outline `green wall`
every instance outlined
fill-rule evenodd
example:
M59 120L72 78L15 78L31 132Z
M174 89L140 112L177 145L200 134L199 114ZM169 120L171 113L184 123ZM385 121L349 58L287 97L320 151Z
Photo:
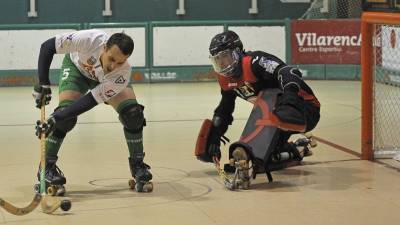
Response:
M134 67L131 78L134 83L161 82L182 82L205 81L210 81L215 80L214 74L210 65L185 66L154 66L152 62L152 27L157 26L167 26L198 25L204 23L204 25L218 25L226 27L238 25L280 25L286 27L286 45L287 47L286 60L290 65L290 57L291 53L290 46L290 20L278 20L266 21L248 20L246 21L188 21L184 22L180 21L162 22L135 23L113 24L69 24L27 24L5 25L0 25L0 30L18 29L51 29L62 28L81 29L93 27L130 27L143 26L148 30L146 40L146 66L142 67ZM324 79L356 80L360 79L360 65L297 65L304 73L306 79L311 79L326 80ZM31 85L37 81L37 70L0 70L0 86L20 86ZM55 69L50 71L50 79L52 84L58 84L59 70Z
M104 0L37 0L36 9L38 13L38 17L34 18L30 18L26 15L29 10L29 0L0 0L0 24L42 23L88 23L111 22L135 22L154 21L207 20L263 20L293 18L299 18L306 11L310 4L308 3L281 3L280 0L258 0L258 5L259 13L255 15L248 14L248 11L251 6L251 0L185 0L185 6L186 14L181 16L175 14L178 7L178 0L111 0L112 17L105 17L101 14L104 8Z

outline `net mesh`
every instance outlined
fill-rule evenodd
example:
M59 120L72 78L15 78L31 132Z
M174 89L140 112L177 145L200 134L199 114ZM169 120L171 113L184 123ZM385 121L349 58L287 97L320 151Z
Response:
M374 44L374 74L373 121L373 144L374 154L376 158L388 158L384 156L392 157L400 152L400 67L400 25L385 25L375 25Z
M349 18L360 18L362 10L361 5L361 0L313 0L308 10L302 15L301 19L337 19L344 18L342 19Z

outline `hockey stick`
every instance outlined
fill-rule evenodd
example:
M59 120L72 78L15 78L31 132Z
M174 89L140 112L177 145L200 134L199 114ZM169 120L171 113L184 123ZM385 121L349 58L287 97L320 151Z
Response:
M69 210L71 206L71 202L68 200L62 200L56 197L46 195L45 174L45 168L46 164L45 159L45 133L43 132L41 133L40 142L41 161L40 164L41 168L40 175L40 186L39 193L36 193L32 201L28 206L20 208L15 206L12 204L0 198L0 206L10 213L14 215L22 216L27 214L31 212L40 204L43 212L49 214L60 208L65 211ZM43 104L41 107L41 124L45 123L45 107Z
M61 207L62 211L67 211L69 210L71 206L71 202L68 200L61 200L60 198L47 195L46 194L45 172L46 162L45 158L46 158L45 142L46 136L45 132L42 132L40 138L40 142L41 160L40 165L41 169L40 174L40 186L39 193L41 193L42 198L41 203L41 207L43 212L49 214ZM41 109L41 118L40 120L41 124L45 124L45 104L42 104Z
M48 213L52 212L48 208L53 208L49 207L44 207L43 205L48 205L44 203L46 201L42 201L42 197L41 193L45 193L42 190L42 180L44 185L44 169L45 163L44 159L45 153L45 147L44 138L45 138L44 134L42 134L41 139L41 165L42 169L41 174L41 189L39 193L36 193L32 201L28 206L20 208L15 206L8 202L0 198L0 206L6 210L8 212L14 215L18 215L20 216L25 215L31 212L42 202L42 207L43 211L47 213ZM43 124L45 117L45 109L43 104L41 107L41 121ZM44 186L43 186L43 190L44 190ZM43 173L43 178L42 176Z
M232 179L225 173L224 169L221 168L219 159L217 158L219 157L213 157L213 161L219 176L220 176L221 181L223 181L225 187L230 190L234 190L235 188L235 182L237 177L237 173L235 171L235 175L233 179Z
M53 212L59 208L64 204L69 204L71 203L67 200L62 200L62 202L59 198L50 196L43 194L36 193L33 200L32 201L28 206L21 208L17 207L6 201L0 198L0 206L6 210L8 212L14 215L16 215L20 216L25 215L31 212L40 204L43 212L49 214ZM62 209L66 212L67 210ZM71 206L67 206L65 207L69 207Z
M6 201L0 198L0 206L6 210L8 212L14 215L16 215L20 216L25 215L31 212L38 206L42 199L42 197L40 194L36 193L32 201L28 206L21 208L17 207Z

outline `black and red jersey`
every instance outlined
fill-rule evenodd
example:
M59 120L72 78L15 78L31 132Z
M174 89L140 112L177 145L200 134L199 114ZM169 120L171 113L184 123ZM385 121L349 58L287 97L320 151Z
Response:
M307 101L311 101L317 107L319 107L319 103L312 90L302 79L300 71L287 65L276 56L260 51L256 51L254 52L246 52L241 60L242 70L241 76L235 77L226 77L218 74L218 81L220 85L222 98L218 106L215 111L215 114L222 115L231 115L234 110L236 97L239 97L243 99L254 103L260 91L271 88L274 89L280 89L284 92L288 90L295 91ZM291 69L297 70L297 73L292 73Z

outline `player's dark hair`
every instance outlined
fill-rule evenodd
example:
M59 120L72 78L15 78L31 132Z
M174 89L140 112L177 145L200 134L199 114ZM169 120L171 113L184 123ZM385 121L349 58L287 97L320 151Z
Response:
M109 49L114 45L117 45L124 55L128 55L129 57L132 53L134 48L134 43L131 37L127 35L124 33L114 33L108 40L106 44L106 48Z

